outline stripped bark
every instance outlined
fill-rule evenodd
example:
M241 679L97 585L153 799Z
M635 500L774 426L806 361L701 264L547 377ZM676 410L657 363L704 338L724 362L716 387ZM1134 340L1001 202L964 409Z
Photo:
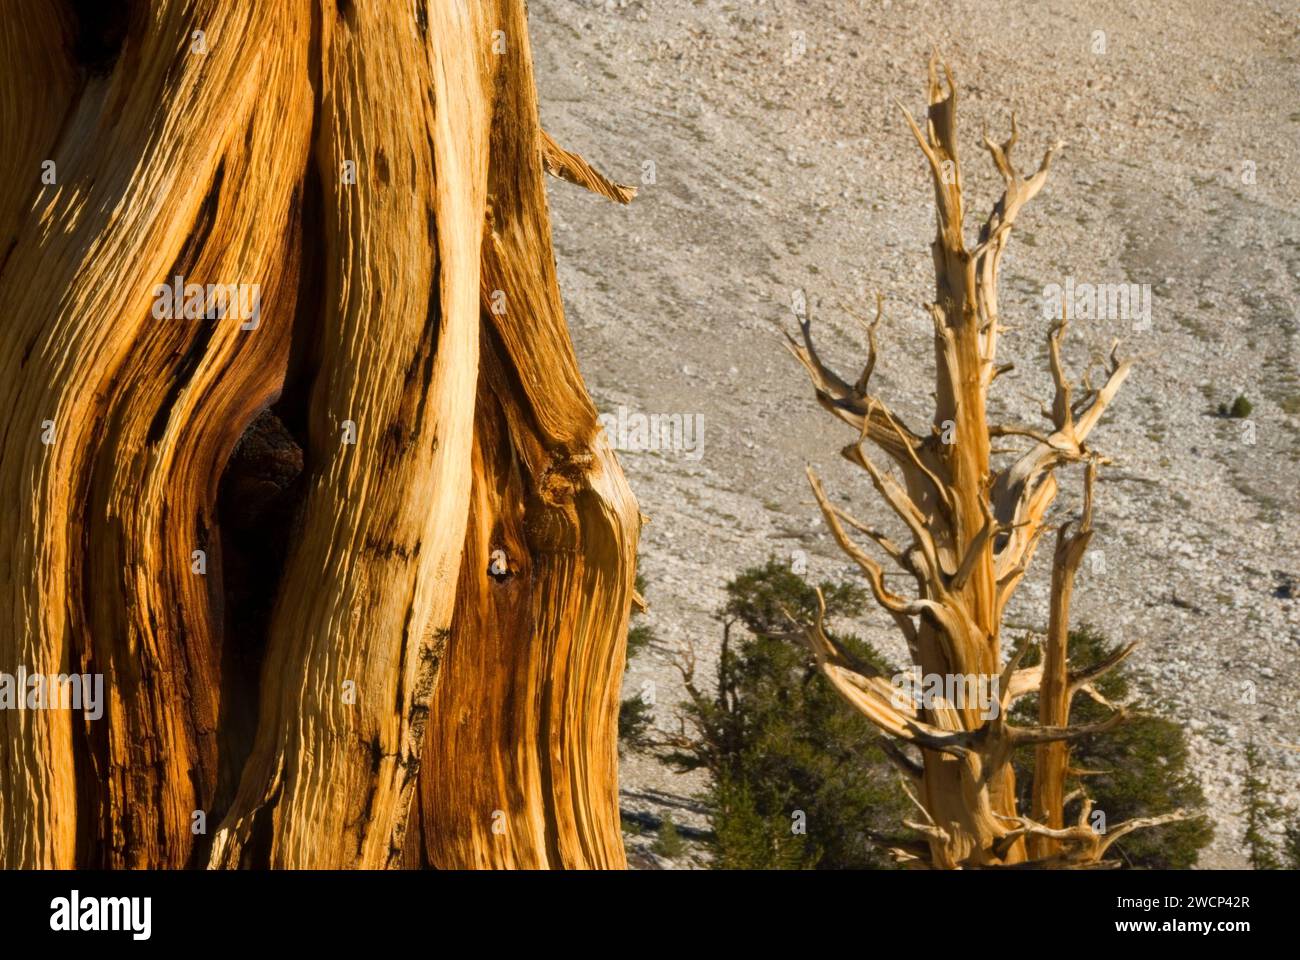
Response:
M0 43L0 381L7 419L0 441L0 488L11 504L0 540L0 671L103 674L107 703L101 720L60 710L0 711L0 865L387 867L415 849L436 865L621 866L616 784L616 712L639 514L585 392L559 302L542 177L547 168L620 201L631 196L540 131L522 1L397 4L207 0L109 4L103 10L12 0ZM276 417L283 416L290 500L282 568L231 544L222 506L263 482L222 474L250 424ZM539 772L508 812L510 855L494 834L460 830L484 758L464 751L465 737L487 741ZM158 319L154 289L180 275L185 283L257 285L261 307L256 317ZM482 552L507 520L513 527L507 586L529 604L494 620L477 614L502 602ZM521 723L503 728L500 718L523 703L483 651L529 663ZM265 617L232 601L260 591ZM418 830L405 829L416 796Z
M843 456L866 471L875 489L912 535L905 547L835 505L810 470L811 487L837 543L862 568L878 604L892 616L923 676L992 678L998 702L950 701L900 706L888 678L864 676L815 622L802 629L825 674L843 695L897 744L893 752L925 818L909 825L926 837L928 857L897 851L908 864L943 868L1013 866L1028 861L1051 866L1106 866L1103 855L1125 826L1098 838L1083 816L1078 827L1065 829L1067 743L1120 721L1122 708L1101 725L1069 726L1070 697L1086 680L1069 676L1067 651L1070 593L1091 533L1093 484L1101 457L1085 442L1131 369L1112 349L1106 383L1075 398L1060 357L1065 317L1048 334L1054 390L1047 431L988 422L986 406L990 385L1011 366L997 364L996 347L1003 328L996 301L1000 261L1018 213L1043 187L1056 147L1049 148L1037 172L1025 178L1010 161L1019 134L1013 115L1009 140L983 142L1004 181L1004 191L969 249L963 236L965 201L956 130L956 94L951 73L935 59L930 62L928 124L925 132L903 111L931 171L938 217L934 251L936 297L927 307L934 321L935 403L932 425L924 434L911 429L871 390L882 307L868 328L868 359L852 385L824 365L812 344L810 320L801 317L802 342L789 338L790 350L809 372L820 404L859 433ZM1069 464L1086 464L1084 518L1076 534L1061 533L1056 554L1051 615L1043 664L1021 669L1024 645L1004 664L1000 630L1007 601L1027 571L1057 492L1056 469ZM1011 754L1031 744L1038 752L1033 820L1018 814ZM850 529L866 536L916 583L916 597L903 596L886 585L884 567L849 534ZM1006 712L1017 699L1035 691L1040 696L1040 726L1022 729L1009 723ZM1027 438L1029 447L1001 467L993 461L993 438ZM868 451L868 442L884 452L891 465L878 465ZM910 745L920 757L898 748Z

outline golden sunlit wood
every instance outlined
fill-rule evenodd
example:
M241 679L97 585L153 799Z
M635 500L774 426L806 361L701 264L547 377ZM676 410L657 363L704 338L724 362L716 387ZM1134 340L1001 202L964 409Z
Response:
M453 3L166 1L70 14L62 4L13 0L0 35L0 378L8 426L0 442L0 481L8 505L0 538L0 663L47 675L103 674L106 704L102 718L62 710L0 711L0 863L7 867L622 867L615 724L640 513L586 395L557 287L544 182L546 171L624 203L633 196L541 131L523 0ZM253 309L185 316L158 307L170 287L253 291ZM273 494L286 516L282 534L251 507ZM232 533L238 511L255 517L241 540Z
M930 62L927 130L903 112L932 174L938 216L933 252L937 291L928 309L934 321L935 407L931 429L914 432L871 389L883 303L868 327L869 355L861 375L852 385L823 364L812 344L810 320L801 317L802 343L790 338L789 347L810 374L820 404L860 434L842 453L860 469L913 538L904 547L834 504L811 469L808 475L819 506L839 546L863 570L877 603L892 616L923 676L993 678L996 703L901 704L888 677L865 675L817 623L804 625L806 637L824 672L842 695L893 741L889 748L923 817L907 824L926 839L924 846L893 851L903 864L944 869L1032 864L1049 867L1110 866L1104 855L1114 842L1135 828L1181 818L1181 813L1094 830L1088 798L1065 795L1069 742L1122 721L1122 707L1100 724L1069 726L1070 698L1131 651L1131 647L1083 675L1068 672L1068 624L1072 585L1091 536L1095 477L1102 458L1086 441L1131 369L1113 347L1102 386L1074 391L1062 364L1061 343L1068 324L1063 316L1049 331L1050 366L1055 389L1045 429L988 423L986 408L989 388L1008 368L997 363L999 266L1016 217L1043 186L1057 145L1048 149L1037 171L1026 179L1010 160L1019 133L1013 116L1009 140L983 142L1006 186L970 249L963 236L965 198L957 145L956 92L951 73L935 58ZM1083 518L1073 532L1060 526L1054 559L1050 618L1041 665L1021 668L1024 643L1003 663L1002 623L1007 601L1028 569L1057 493L1056 470L1070 464L1084 468ZM1012 751L1033 745L1036 763L1031 816L1017 812ZM915 597L895 593L886 583L884 567L849 532L865 535L916 583ZM1035 692L1039 699L1039 725L1015 726L1007 716L1016 699ZM992 440L1000 436L1028 441L1028 447L999 468L992 460ZM884 452L902 481L872 459L867 442ZM1066 827L1066 804L1079 800L1076 822Z

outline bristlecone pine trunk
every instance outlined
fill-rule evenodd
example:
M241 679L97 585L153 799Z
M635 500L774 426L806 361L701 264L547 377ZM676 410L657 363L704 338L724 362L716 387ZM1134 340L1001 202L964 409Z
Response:
M617 806L615 720L640 513L598 424L575 359L557 287L543 179L546 170L624 203L635 191L611 183L540 130L523 1L175 0L88 3L6 0L0 22L0 253L0 671L10 675L103 675L102 716L31 700L0 709L0 865L7 867L621 867L624 863ZM74 686L56 681L46 700L70 705Z
M1093 490L1100 457L1085 443L1131 368L1112 348L1104 384L1075 394L1061 363L1066 317L1053 325L1047 337L1055 391L1046 431L987 422L986 399L991 383L1011 366L997 364L999 264L1017 214L1043 186L1055 147L1048 150L1036 174L1023 179L1009 159L1017 134L1014 117L1007 142L983 141L1006 185L971 249L963 237L964 200L957 144L955 88L945 64L946 91L931 60L927 132L906 116L933 176L937 212L935 300L928 307L935 329L936 401L932 427L925 435L912 430L870 390L882 310L878 297L865 367L855 383L846 382L823 364L812 344L809 319L800 317L804 343L790 339L791 350L808 370L821 405L859 432L842 454L867 473L874 487L912 536L905 546L835 505L810 469L811 487L837 543L863 570L877 603L893 617L923 678L953 678L953 689L974 692L983 677L995 699L901 697L891 678L872 674L829 640L819 621L802 630L825 674L846 699L879 727L923 818L907 824L924 836L926 844L893 851L907 865L940 868L1012 866L1109 866L1108 848L1136 828L1179 818L1180 813L1110 825L1102 831L1086 795L1065 796L1069 742L1121 722L1123 706L1100 724L1069 726L1070 701L1079 691L1101 699L1089 682L1131 653L1131 644L1105 662L1072 672L1067 649L1071 589L1092 533ZM1039 666L1021 668L1029 638L1002 664L1001 619L1007 603L1029 566L1057 491L1056 469L1073 463L1084 466L1082 518L1058 527L1051 581L1050 615ZM1011 753L1027 745L1036 749L1030 815L1018 814ZM861 533L916 582L917 595L909 599L887 586L884 569L848 531ZM1026 694L1038 694L1039 725L1027 727L1010 724L1007 711ZM995 466L994 438L1026 439L1028 447ZM868 441L885 453L903 481L870 457ZM1078 800L1077 814L1067 826L1066 806Z

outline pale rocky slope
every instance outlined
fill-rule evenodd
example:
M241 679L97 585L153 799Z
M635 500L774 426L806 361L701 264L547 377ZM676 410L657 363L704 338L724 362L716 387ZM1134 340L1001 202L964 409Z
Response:
M704 415L703 454L628 452L621 457L646 514L641 566L650 584L651 621L663 644L632 662L626 693L653 679L662 723L682 694L666 661L673 647L693 639L705 668L719 636L711 617L726 581L746 566L805 549L815 579L851 573L815 519L802 468L812 462L861 515L884 520L885 508L836 455L849 436L813 403L805 376L779 345L794 289L806 290L826 354L846 371L859 364L864 340L851 314L868 312L874 288L888 296L877 387L914 425L926 422L932 364L928 316L932 195L922 160L891 101L897 97L918 115L924 110L924 64L932 42L949 58L960 86L967 189L981 218L995 195L993 170L977 141L982 124L1001 139L1013 107L1021 123L1020 163L1034 165L1051 138L1066 141L1045 192L1022 214L1003 269L1002 314L1017 327L999 346L1018 369L994 394L1005 417L1031 423L1048 391L1040 291L1049 282L1150 283L1153 321L1145 332L1122 320L1074 324L1067 357L1076 370L1117 335L1142 361L1093 439L1116 463L1101 474L1097 547L1105 552L1105 572L1083 577L1075 620L1096 623L1115 639L1145 638L1134 667L1193 734L1193 749L1218 829L1203 866L1241 865L1240 785L1247 739L1261 744L1282 798L1300 804L1300 752L1273 744L1300 744L1300 635L1297 464L1300 460L1300 210L1300 10L1284 0L990 3L985 0L779 0L744 2L531 0L531 17L544 124L612 176L636 183L650 160L656 176L630 208L618 208L563 183L551 190L561 284L584 372L600 409ZM621 767L626 809L672 813L679 824L703 822L689 796L702 785L633 755ZM1212 415L1241 392L1252 401L1255 444L1244 443L1243 423ZM1046 591L1023 587L1011 621L1042 623ZM897 658L902 653L885 617L872 613L857 628ZM1034 582L1045 583L1047 551L1040 551ZM1093 53L1096 30L1105 31L1106 53ZM807 51L792 56L800 32Z

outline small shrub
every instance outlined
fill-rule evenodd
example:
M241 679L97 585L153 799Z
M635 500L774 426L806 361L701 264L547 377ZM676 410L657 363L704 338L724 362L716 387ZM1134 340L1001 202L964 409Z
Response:
M627 747L634 749L643 749L652 743L649 732L653 719L653 710L640 696L621 701L618 719L618 733L620 748Z
M629 661L653 642L654 636L652 628L644 624L639 624L629 628L627 639L627 657ZM639 615L634 611L633 616Z
M1295 819L1284 828L1283 849L1283 856L1286 862L1286 868L1290 870L1300 870L1300 819Z
M705 799L715 839L712 866L720 869L867 868L892 866L882 847L908 836L900 821L910 813L874 726L844 701L821 673L802 640L791 636L784 609L797 619L811 619L817 604L814 587L779 561L770 559L766 566L747 569L727 585L727 601L720 613L723 635L715 682L687 683L691 698L680 710L693 735L675 740L662 758L681 771L705 768L712 776ZM830 617L859 615L866 593L851 584L822 584ZM861 660L892 673L870 645L851 636L836 637Z
M639 696L621 701L618 719L619 752L626 748L637 750L645 749L653 743L649 735L653 720L653 709ZM627 635L626 656L628 662L639 653L650 646L655 639L652 628L645 624L637 624L630 627ZM635 578L635 590L644 597L647 591L644 577L638 572ZM633 618L640 616L640 612L634 607L632 613Z
M652 848L655 854L670 859L678 858L685 852L686 846L685 842L680 835L675 824L670 816L665 815L659 828L657 838Z
M1272 792L1263 772L1263 762L1256 744L1252 740L1245 749L1246 775L1243 784L1244 813L1246 820L1245 843L1247 859L1254 870L1276 870L1282 868L1282 864L1277 847L1270 835L1270 824L1284 812L1272 799Z

